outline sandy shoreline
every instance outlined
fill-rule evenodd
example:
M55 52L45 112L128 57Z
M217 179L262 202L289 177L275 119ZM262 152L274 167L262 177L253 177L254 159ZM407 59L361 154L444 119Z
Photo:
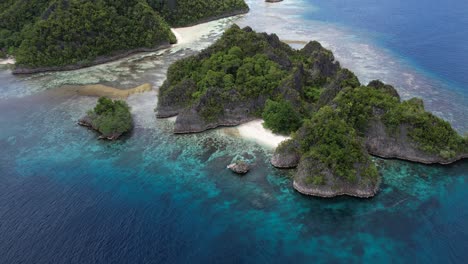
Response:
M82 96L94 96L99 97L104 96L115 99L124 99L128 98L131 94L142 93L147 92L152 90L152 84L146 83L139 86L129 89L121 89L99 84L86 85L80 86L64 86L63 89L67 90L71 90L75 93Z
M12 64L11 65L15 64L15 59L13 58L8 58L6 59L0 59L0 65L8 65Z
M230 128L223 128L223 133L224 133L230 136L239 136L245 139L249 140L254 141L259 144L271 148L276 148L279 144L285 140L289 139L289 137L276 134L274 134L271 130L264 128L263 124L264 120L254 120L238 126Z
M232 137L241 137L247 140L255 142L265 147L274 149L282 142L291 138L286 136L275 134L270 130L263 127L264 120L258 119L233 127L225 127L217 128L220 132L227 136ZM176 123L177 116L162 119L172 122Z

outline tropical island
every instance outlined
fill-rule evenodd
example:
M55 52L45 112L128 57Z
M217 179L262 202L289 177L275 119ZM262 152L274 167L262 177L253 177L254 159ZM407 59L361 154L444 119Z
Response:
M71 70L103 63L121 58L137 52L144 52L157 50L178 42L171 30L170 26L186 26L207 21L248 12L249 8L243 0L127 0L100 0L94 1L72 0L41 0L25 1L8 0L0 2L0 57L14 56L16 60L16 67L13 72L17 74L50 71Z
M460 136L449 123L425 110L422 100L414 98L403 102L395 88L378 80L363 85L351 71L340 66L331 52L313 40L300 50L296 50L281 41L275 34L257 33L248 27L242 29L234 25L214 44L197 55L180 60L170 66L165 83L161 87L156 111L159 118L177 116L173 133L195 133L222 126L234 126L263 117L266 126L275 132L290 135L291 139L282 143L276 150L270 163L277 168L296 168L293 187L302 194L324 197L346 195L360 197L372 197L378 192L381 177L371 157L394 158L427 164L449 164L468 157L468 138Z
M78 124L92 129L100 133L102 135L98 139L116 140L125 133L131 131L133 124L130 108L125 101L117 100L112 100L106 97L100 97L94 109L89 110L86 116L79 120Z

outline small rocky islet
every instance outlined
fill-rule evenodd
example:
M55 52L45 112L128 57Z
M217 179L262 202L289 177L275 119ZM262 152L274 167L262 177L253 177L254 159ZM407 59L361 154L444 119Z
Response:
M241 29L235 24L214 44L197 55L177 61L168 70L167 79L161 87L156 111L159 118L177 116L173 133L195 133L222 126L234 126L262 117L267 128L291 135L291 139L284 142L276 149L271 160L273 166L284 169L296 168L293 187L302 194L323 197L332 197L343 195L365 198L372 197L378 193L381 177L371 157L394 158L427 164L449 164L468 157L468 139L459 135L448 122L426 111L422 100L415 98L403 102L394 87L377 80L363 86L353 73L339 64L334 58L332 52L324 48L317 41L312 41L299 51L280 41L276 34L257 33L248 27Z
M131 131L133 127L133 120L130 112L130 108L126 102L121 100L113 100L106 97L101 97L94 108L88 111L87 115L78 121L79 125L90 128L100 133L99 139L104 139L112 141L119 139L122 135Z

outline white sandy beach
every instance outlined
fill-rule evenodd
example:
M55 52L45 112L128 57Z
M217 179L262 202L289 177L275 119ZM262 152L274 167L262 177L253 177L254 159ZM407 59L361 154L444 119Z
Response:
M15 64L15 59L13 58L9 58L7 59L0 59L0 65L2 65Z
M238 130L241 137L248 139L253 140L261 144L269 147L276 148L279 144L285 140L289 139L289 137L276 134L274 134L271 130L267 129L263 126L264 120L255 120L250 122L249 122L236 127Z
M241 137L247 140L253 141L263 146L270 148L276 148L279 144L285 140L290 139L290 137L274 134L271 130L267 129L263 126L264 121L260 119L258 120L254 120L238 126L232 127L224 127L220 128L221 133L231 137ZM177 116L165 119L171 122L176 122Z
M192 43L201 40L205 36L207 36L215 30L220 23L225 23L226 19L222 19L187 27L171 28L171 30L177 38L177 42L176 46Z

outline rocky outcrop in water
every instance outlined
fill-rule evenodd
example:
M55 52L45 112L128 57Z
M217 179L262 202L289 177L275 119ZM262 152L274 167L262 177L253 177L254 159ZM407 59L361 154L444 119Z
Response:
M298 142L294 140L288 140L281 143L276 149L271 159L271 163L274 167L284 169L294 168L298 166L300 158Z
M412 125L406 124L400 125L396 134L389 135L388 130L382 121L377 119L370 122L365 137L365 141L366 147L369 153L375 156L385 158L406 160L409 161L426 164L440 164L445 165L453 163L459 160L468 158L468 153L458 153L451 157L443 157L439 154L426 152L421 150L416 142L408 136L408 131Z
M371 179L362 177L358 171L355 181L350 181L337 176L335 174L331 169L324 165L320 161L309 158L303 158L298 167L293 183L293 187L299 192L306 195L328 198L344 195L352 196L362 198L369 198L375 196L379 190L380 182L380 178ZM356 163L357 168L363 167L362 164Z
M78 125L91 129L99 133L100 133L99 128L94 125L93 124L92 119L88 116L86 116L78 120ZM111 141L114 141L118 139L122 134L123 133L114 132L112 133L104 135L102 133L99 137L99 139L103 139Z
M227 166L228 170L229 169L235 173L240 174L244 174L248 173L250 169L248 164L245 162L241 161L237 161Z
M98 139L116 140L123 134L131 131L133 127L133 122L129 106L125 101L117 100L113 100L106 97L100 97L96 106L92 109L88 111L86 116L77 121L79 125L92 129L100 133L102 135Z

